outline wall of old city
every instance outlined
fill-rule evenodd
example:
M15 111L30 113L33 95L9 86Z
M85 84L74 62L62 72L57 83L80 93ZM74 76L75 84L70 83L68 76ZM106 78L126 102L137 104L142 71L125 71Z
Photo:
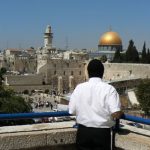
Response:
M8 86L16 92L19 93L25 92L23 91L28 90L30 94L33 90L43 90L41 91L45 92L45 90L49 90L50 92L51 86L52 85L10 85L12 86Z
M4 52L3 56L4 58L3 63L3 67L7 68L7 70L12 71L16 71L20 73L24 73L26 72L31 73L35 73L36 71L37 64L37 60L35 56L36 55L34 55L30 52L31 53L27 53L27 52L16 49L6 49Z
M41 90L45 91L47 89L51 90L50 89L50 85L47 85L43 84L43 80L44 80L43 76L40 74L38 75L6 75L5 78L5 85L9 86L10 88L14 89L14 91L18 92L22 92L26 90L28 90L30 92L33 90Z
M141 78L150 78L150 65L148 64L138 64L122 63L104 63L105 68L104 79L109 80L117 80L124 79Z
M48 60L47 64L42 67L41 68L39 71L45 78L45 82L46 84L50 84L54 89L60 89L58 88L68 91L74 88L77 84L82 82L85 81L85 64L87 64L83 61L71 60L66 60L54 59L52 60Z
M31 86L38 85L42 85L43 77L43 76L39 74L39 75L34 74L32 75L9 75L5 76L5 82L8 82L5 84L14 85L12 86L25 85Z
M23 73L27 72L30 73L35 73L36 71L37 66L36 61L37 60L33 57L29 57L29 55L27 58L22 56L23 57L15 57L15 59L14 63L12 67L15 69L13 70Z
M73 90L76 85L86 80L87 79L86 70L87 62L85 62L74 60L69 60L51 59L50 61L49 59L47 64L40 68L39 73L40 74L24 75L6 75L7 79L5 79L5 83L7 81L6 85L8 84L12 87L20 91L26 89L26 88L31 89L35 86L42 86L45 90L45 86L48 85L52 89L57 90L62 92L64 90L68 92L68 91ZM129 80L141 78L150 78L150 65L148 64L129 64L109 63L104 63L105 68L104 79L110 81L125 80ZM125 84L127 83L126 81Z

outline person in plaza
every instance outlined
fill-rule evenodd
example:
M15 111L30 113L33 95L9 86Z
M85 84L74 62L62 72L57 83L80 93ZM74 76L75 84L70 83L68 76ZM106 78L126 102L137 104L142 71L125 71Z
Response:
M77 150L111 150L112 148L111 135L111 129L114 125L115 123L115 119L119 119L122 114L121 110L121 106L118 93L114 87L102 81L103 76L104 72L104 67L100 60L94 59L89 62L87 68L89 79L88 81L80 84L76 87L71 96L69 104L69 113L71 114L75 114L76 116L76 121L78 125L76 140L76 142Z

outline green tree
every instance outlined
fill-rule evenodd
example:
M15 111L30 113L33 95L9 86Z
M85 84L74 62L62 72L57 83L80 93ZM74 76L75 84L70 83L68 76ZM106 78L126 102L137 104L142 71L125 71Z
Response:
M7 70L5 69L7 68L2 67L0 70L0 84L1 86L4 79L3 75L5 74Z
M150 51L148 47L147 54L147 63L150 64Z
M122 62L121 57L120 51L121 50L117 49L114 56L113 61L114 62L118 63Z
M135 46L133 48L133 59L132 57L133 63L135 63L139 62L139 54Z
M135 63L139 62L139 55L137 50L135 46L134 47L134 43L133 40L130 40L129 43L128 50L127 48L126 55L126 61L131 63Z
M0 89L0 114L11 113L21 113L30 112L32 111L32 107L30 103L25 101L24 98L23 98L19 96L15 95L14 91L5 87L4 88L1 84ZM33 120L31 119L27 119L25 120L14 120L0 121L0 125L13 125L20 124L33 123Z
M29 91L27 89L22 92L25 94L29 94Z
M104 64L107 60L107 56L106 55L102 55L100 59Z
M126 53L121 53L121 62L126 62Z
M145 41L143 47L142 52L142 56L141 61L142 63L146 63L147 58L146 49L146 45Z
M139 102L140 104L141 109L145 112L146 115L150 115L150 79L146 79L142 81L137 88L136 94Z
M131 39L129 42L128 50L127 48L126 54L126 58L127 62L133 61L132 60L133 51L134 43Z

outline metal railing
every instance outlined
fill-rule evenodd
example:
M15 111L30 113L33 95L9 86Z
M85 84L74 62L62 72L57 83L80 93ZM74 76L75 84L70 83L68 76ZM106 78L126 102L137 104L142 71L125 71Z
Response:
M0 120L7 120L12 119L10 120L23 119L27 119L36 118L51 117L55 117L68 116L72 116L67 112L69 111L59 111L57 112L37 112L33 113L35 112L29 113L19 113L5 114L0 114Z
M139 117L126 114L125 114L123 115L122 115L121 119L122 119L135 122L144 124L149 125L150 125L150 119Z
M0 114L0 120L11 120L24 119L37 118L52 117L70 116L71 116L68 111L60 111L56 112L39 112L33 113L35 112L29 113L20 113L4 114ZM148 125L150 125L150 119L148 119L140 117L132 116L127 114L123 114L121 118L122 119L131 121L140 123ZM118 122L119 124L119 121Z

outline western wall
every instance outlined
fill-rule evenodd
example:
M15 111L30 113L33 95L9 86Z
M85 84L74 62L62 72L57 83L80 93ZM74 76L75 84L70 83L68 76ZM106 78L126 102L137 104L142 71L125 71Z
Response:
M80 83L85 81L87 79L87 75L86 70L87 62L83 62L75 60L63 60L57 59L55 60L49 60L47 64L42 67L41 68L39 74L29 75L7 75L5 81L7 80L7 84L6 82L5 84L10 86L17 90L22 91L28 89L32 90L36 88L37 89L40 84L42 89L54 89L60 91L66 90L68 92L74 89L76 85ZM104 63L105 70L104 75L104 80L108 81L129 80L143 78L150 78L150 65L148 64L140 64L110 63Z
M118 80L128 79L139 78L150 78L150 64L138 64L122 63L104 63L105 68L104 79L109 81Z

